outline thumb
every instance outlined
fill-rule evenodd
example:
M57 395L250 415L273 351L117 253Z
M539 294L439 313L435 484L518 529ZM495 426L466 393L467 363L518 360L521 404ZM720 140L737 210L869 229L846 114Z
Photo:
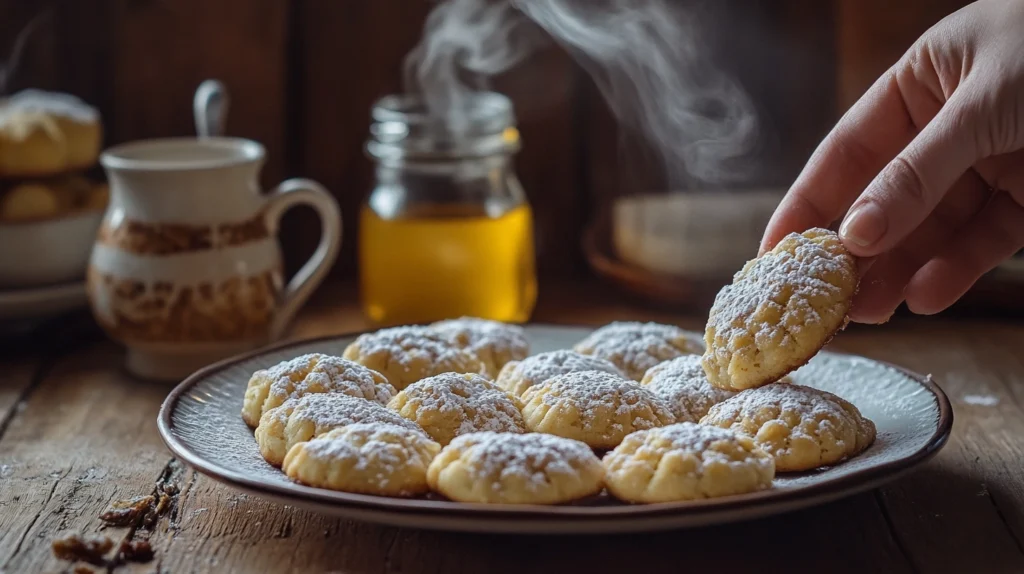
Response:
M857 256L865 257L878 255L891 249L919 226L963 173L967 171L979 158L976 131L978 125L976 108L955 95L920 132L871 182L851 207L840 228L840 235L847 248Z

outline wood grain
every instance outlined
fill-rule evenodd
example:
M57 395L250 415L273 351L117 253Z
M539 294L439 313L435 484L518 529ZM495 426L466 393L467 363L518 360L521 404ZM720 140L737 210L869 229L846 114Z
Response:
M135 381L121 372L122 354L110 344L66 345L65 352L44 360L0 358L5 377L0 406L12 404L6 384L38 378L22 409L14 411L0 441L0 572L58 571L62 566L50 556L48 541L66 531L98 532L97 515L113 500L148 493L161 475L171 472L182 490L172 511L154 527L134 534L152 540L158 561L125 571L195 572L312 571L442 573L607 571L678 572L681 567L728 572L940 572L1021 571L1024 567L1024 480L1018 471L1024 433L1024 324L933 319L897 320L883 327L852 327L837 337L833 347L932 373L954 403L957 418L950 444L922 469L876 491L822 506L766 519L710 528L641 535L578 537L503 536L407 530L339 520L241 494L200 475L176 469L157 436L154 417L168 387ZM655 320L700 329L701 318L639 308L587 283L550 283L543 289L535 320L543 322L599 324L614 320ZM329 285L312 303L292 332L294 338L364 329L352 285ZM132 534L116 528L105 533L116 538Z

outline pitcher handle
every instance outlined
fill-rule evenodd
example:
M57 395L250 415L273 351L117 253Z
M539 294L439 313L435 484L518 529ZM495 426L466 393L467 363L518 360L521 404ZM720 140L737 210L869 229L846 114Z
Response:
M340 208L335 200L325 188L318 183L308 179L294 178L283 181L269 196L266 216L269 227L273 235L277 235L281 218L286 211L299 204L309 205L316 211L322 226L320 241L316 249L285 287L271 330L272 340L277 340L305 302L324 279L339 254L342 234L342 221Z

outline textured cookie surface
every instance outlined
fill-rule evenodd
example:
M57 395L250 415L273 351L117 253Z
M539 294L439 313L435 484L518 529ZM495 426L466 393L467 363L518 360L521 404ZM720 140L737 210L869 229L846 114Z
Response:
M519 398L528 388L542 383L556 376L573 372L586 371L601 371L625 377L621 370L609 361L596 357L581 354L571 350L558 350L530 356L520 361L511 361L502 368L494 384Z
M255 438L262 456L273 465L280 466L289 449L297 444L311 439L334 429L357 423L389 423L426 434L419 426L377 403L338 393L317 393L287 400L282 405L265 411L255 431Z
M837 331L844 327L858 280L855 259L845 250L836 233L823 229L812 229L801 234L793 233L783 239L775 248L756 259L749 261L718 294L710 312L705 334L704 368L711 383L721 388L735 390L753 388L773 382L805 363L824 346Z
M554 504L568 502L598 493L602 486L603 469L599 460L588 446L578 441L537 433L519 434L480 432L460 436L447 445L434 460L428 471L428 481L432 488L453 500L465 502L519 504Z
M575 346L574 350L582 354L605 359L616 365L627 377L635 381L640 381L648 369L664 361L688 354L701 354L704 350L700 342L675 326L652 323L626 322L613 322L595 331Z
M513 360L520 360L526 357L529 351L529 343L523 329L519 326L478 318L465 317L457 319L447 320L434 323L431 327L454 345L472 352L483 362L489 377L494 378L505 364Z
M645 375L641 383L649 390L664 400L673 413L677 422L699 422L712 406L729 398L736 393L720 389L710 384L704 372L699 355L685 355L652 367Z
M289 399L316 393L340 393L386 405L396 392L393 386L379 373L354 362L330 355L318 354L307 354L254 373L250 379L245 395L242 413L244 421L251 426L257 426L263 413L282 404Z
M516 399L495 386L481 375L470 374L444 373L415 382L398 393L387 406L403 417L418 424L436 441L442 445L446 445L457 436L478 431L488 431L518 433L526 432L525 424Z
M662 400L637 383L609 373L598 371L580 371L557 376L530 388L523 394L523 416L529 431L552 434L581 441L596 449L610 449L618 445L625 436L633 432L674 423L674 417Z
M631 434L602 460L606 471L605 483L610 493L617 498L631 502L648 503L691 500L718 497L757 491L770 487L774 476L774 463L772 457L754 445L751 439L728 430L685 422Z
M863 451L875 440L875 425L863 416L855 406L834 394L802 385L777 383L746 391L712 407L700 424L728 428L752 438L757 446L775 458L777 472L804 471L836 463Z
M394 387L400 390L421 379L446 372L485 374L486 370L482 362L472 352L458 348L435 331L427 327L412 326L389 328L361 335L344 350L344 357L382 373Z
M440 450L440 446L420 432L399 426L377 423L360 423L339 428L306 442L300 443L289 449L282 468L291 479L311 486L355 493L399 497L423 494L429 490L426 475L430 463Z

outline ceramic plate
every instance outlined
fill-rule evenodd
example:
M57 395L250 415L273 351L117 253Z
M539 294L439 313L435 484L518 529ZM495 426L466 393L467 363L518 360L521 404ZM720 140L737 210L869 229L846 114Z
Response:
M41 320L53 317L63 313L87 306L88 302L85 281L80 281L58 285L12 290L0 290L0 322L29 321Z
M849 400L877 425L877 440L866 452L843 464L813 472L778 476L772 489L752 494L692 502L626 506L603 496L570 506L525 506L469 504L436 499L396 499L331 491L294 484L260 457L252 433L239 416L250 373L307 352L340 354L356 334L294 343L263 350L215 364L189 377L168 396L159 414L160 433L171 450L186 463L218 481L259 496L346 518L407 527L481 532L578 533L641 531L713 524L768 515L818 504L878 486L904 473L936 453L946 443L952 423L952 412L945 394L928 378L864 358L823 352L793 375L795 382L827 390ZM533 353L569 347L587 335L591 329L540 325L527 327Z

